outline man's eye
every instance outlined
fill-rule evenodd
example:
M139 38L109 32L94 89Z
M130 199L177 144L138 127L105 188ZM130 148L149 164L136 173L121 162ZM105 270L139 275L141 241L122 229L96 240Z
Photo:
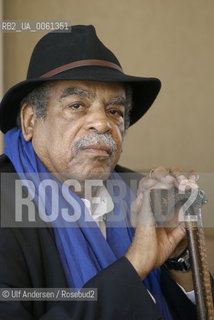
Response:
M74 110L78 110L83 108L83 105L78 103L71 105L68 107Z
M77 103L75 105L74 103L71 107L71 108L77 110L75 109L79 109L83 106L81 104Z
M122 117L124 116L123 112L119 110L115 109L111 109L110 108L109 113L113 115L118 115Z

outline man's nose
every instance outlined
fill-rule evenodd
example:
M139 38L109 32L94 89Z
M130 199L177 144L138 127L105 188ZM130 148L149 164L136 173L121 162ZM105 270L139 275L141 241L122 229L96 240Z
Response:
M112 129L111 124L109 120L103 107L99 106L101 107L91 109L87 116L87 118L85 124L85 129L88 130L96 131L98 133L104 133L111 132Z

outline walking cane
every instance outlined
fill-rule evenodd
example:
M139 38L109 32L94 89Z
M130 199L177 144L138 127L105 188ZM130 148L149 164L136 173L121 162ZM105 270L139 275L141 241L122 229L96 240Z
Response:
M207 203L207 198L205 192L201 190L188 190L182 193L176 188L173 188L169 190L165 190L153 189L151 192L151 202L153 211L157 221L160 221L160 217L167 217L173 210L178 203L182 204L184 221L187 231L188 247L190 255L190 259L195 295L198 320L214 320L214 313L213 300L210 279L210 275L208 269L208 265L204 233L202 221L201 208L203 204Z

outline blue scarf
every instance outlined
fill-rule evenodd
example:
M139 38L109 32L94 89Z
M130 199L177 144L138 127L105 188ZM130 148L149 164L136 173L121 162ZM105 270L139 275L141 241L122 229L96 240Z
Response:
M56 243L64 269L69 287L81 288L89 279L124 255L131 243L134 235L134 231L129 222L129 209L131 203L135 197L130 189L124 182L116 172L112 172L106 183L107 188L114 201L114 210L107 215L107 238L106 240L97 225L93 220L83 202L78 196L67 187L66 191L70 198L72 197L72 207L61 193L62 187L62 183L50 174L36 155L30 142L25 141L20 129L14 128L7 132L5 136L5 153L10 159L23 182L29 179L29 173L33 173L30 176L37 190L40 183L45 179L51 180L56 191L58 192L59 203L53 202L57 197L52 196L44 198L40 202L40 208L46 212L46 216L51 216L53 208L57 208L58 214L63 209L68 211L71 217L74 212L78 218L71 222L66 222L60 213L51 223L54 231ZM164 319L168 320L172 320L168 307L160 287L160 269L157 269L150 273L144 281L144 284L156 299L157 306ZM118 187L123 188L124 200L114 200L118 182ZM41 193L33 198L38 208L39 197L43 197L46 191ZM119 215L120 219L116 220Z

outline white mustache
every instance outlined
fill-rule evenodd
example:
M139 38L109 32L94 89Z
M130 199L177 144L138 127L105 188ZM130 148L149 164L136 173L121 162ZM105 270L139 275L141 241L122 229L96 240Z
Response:
M110 137L107 133L101 134L93 133L77 140L74 144L75 151L77 152L82 148L86 147L93 144L97 144L106 146L109 148L111 153L115 153L117 149L117 147L116 143L111 136Z

